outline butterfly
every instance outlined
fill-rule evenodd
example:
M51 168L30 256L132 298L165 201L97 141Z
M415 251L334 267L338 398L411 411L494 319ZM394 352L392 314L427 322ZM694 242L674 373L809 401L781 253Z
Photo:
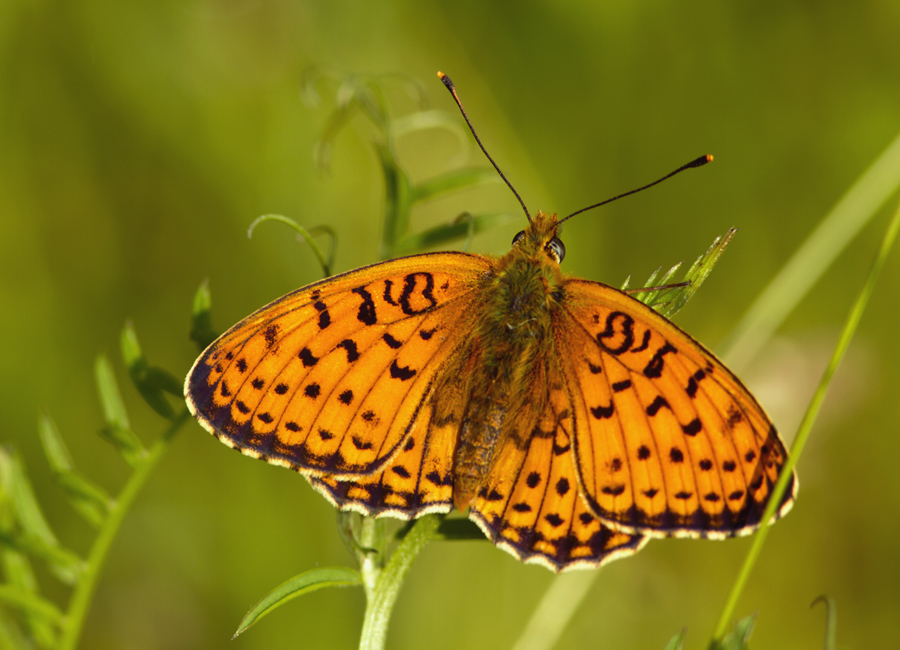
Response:
M336 507L369 515L412 519L427 513L466 512L493 543L524 561L541 564L555 571L593 566L637 552L649 538L668 536L718 538L748 534L757 528L788 454L768 416L743 384L706 348L651 308L612 286L565 275L559 268L565 254L557 214L527 212L529 225L514 238L511 250L501 257L455 252L426 253L375 264L315 282L283 296L234 325L200 355L186 378L185 395L192 414L219 440L249 456L298 471ZM782 516L792 504L797 483L793 476L775 516Z

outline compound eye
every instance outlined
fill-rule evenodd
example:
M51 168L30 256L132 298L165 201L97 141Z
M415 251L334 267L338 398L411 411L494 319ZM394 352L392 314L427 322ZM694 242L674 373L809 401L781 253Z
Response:
M554 236L546 246L549 255L555 259L557 263L561 263L565 256L565 247L562 241Z
M525 236L525 230L518 232L514 237L512 241L512 245L515 245L521 241Z

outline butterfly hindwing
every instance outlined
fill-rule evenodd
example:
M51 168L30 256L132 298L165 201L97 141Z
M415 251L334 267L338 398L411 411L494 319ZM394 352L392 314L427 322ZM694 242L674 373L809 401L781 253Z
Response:
M309 477L313 486L341 509L356 511L368 516L390 515L410 520L428 512L448 512L452 506L452 488L451 469L456 430L454 426L445 424L441 426L434 421L432 405L428 404L398 452L380 473L341 481L331 476Z
M540 409L540 413L519 413L518 418L537 423L524 437L507 439L491 472L471 507L470 515L494 543L526 562L540 563L556 571L578 567L599 566L607 561L637 552L647 540L643 537L614 531L603 525L587 508L581 497L572 457L571 438L572 424L571 411L563 384L550 368L542 368L532 385L535 391L550 393L545 399L536 397L529 403Z
M786 459L786 450L773 426L749 392L709 351L653 310L604 284L570 279L565 284L566 302L555 325L558 351L571 385L574 423L573 447L577 474L590 509L603 520L624 531L660 536L694 536L717 537L746 534L757 528L770 493ZM790 507L795 486L789 488L777 516Z
M439 363L430 363L436 354L446 355L460 335L473 282L485 269L485 258L461 253L443 253L408 257L367 267L311 284L269 304L229 330L202 354L187 377L186 390L189 405L204 427L230 445L248 454L313 475L326 473L337 477L365 475L379 470L399 450L419 416Z

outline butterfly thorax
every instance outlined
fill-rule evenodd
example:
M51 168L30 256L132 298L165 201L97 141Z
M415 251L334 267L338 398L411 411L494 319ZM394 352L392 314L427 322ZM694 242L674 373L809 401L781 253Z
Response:
M497 453L510 439L515 444L525 444L543 407L541 390L535 390L545 372L549 352L546 343L552 339L551 312L559 298L563 277L554 253L546 245L556 235L556 216L538 213L532 225L518 237L511 251L496 261L493 271L485 275L480 292L486 301L471 333L462 348L470 352L465 359L458 359L458 367L446 375L452 383L459 377L468 378L465 386L456 385L452 390L462 393L465 409L461 416L453 465L453 485L454 501L458 509L463 510L477 493L497 459Z

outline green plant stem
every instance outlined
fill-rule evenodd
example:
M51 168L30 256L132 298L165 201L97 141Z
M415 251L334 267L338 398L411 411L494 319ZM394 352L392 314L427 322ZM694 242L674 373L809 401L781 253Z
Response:
M72 595L59 644L57 650L74 650L77 646L96 586L108 552L122 521L147 479L162 457L180 426L189 419L189 412L185 409L171 421L169 426L136 465L133 473L125 484L109 513L95 540L87 559L87 565Z
M437 529L442 517L432 514L419 518L392 554L385 568L381 571L374 590L367 593L367 602L359 649L364 650L384 650L390 616L405 577L418 554L431 538Z
M813 425L822 405L831 381L854 335L886 259L900 229L900 207L893 216L886 232L880 249L874 261L864 284L848 316L831 359L800 425L789 458L782 471L762 519L765 523L770 520L779 504L795 465L809 437ZM769 526L764 525L756 534L752 545L719 619L709 647L716 648L724 634L740 596L761 550L769 530Z

